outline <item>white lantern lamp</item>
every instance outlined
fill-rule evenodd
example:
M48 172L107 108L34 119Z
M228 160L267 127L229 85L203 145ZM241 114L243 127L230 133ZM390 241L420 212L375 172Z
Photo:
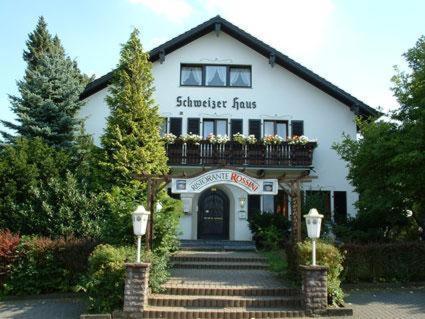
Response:
M308 237L313 240L312 241L312 265L316 267L316 241L320 236L321 222L324 216L320 214L319 213L316 208L312 208L307 215L304 215L306 222Z
M137 263L140 263L141 240L141 236L145 234L146 233L147 225L150 213L149 211L146 211L145 207L141 205L140 204L132 214L133 228L134 233L137 237Z

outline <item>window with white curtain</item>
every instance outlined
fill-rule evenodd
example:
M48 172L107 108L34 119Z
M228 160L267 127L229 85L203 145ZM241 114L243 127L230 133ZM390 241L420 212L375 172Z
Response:
M264 212L273 213L275 208L274 207L274 195L262 195L262 211Z
M251 69L247 67L230 67L230 86L239 87L250 87L251 85Z
M181 71L181 85L184 86L201 86L202 84L202 67L200 66L182 66Z
M227 76L226 72L227 70L226 66L206 66L205 71L206 80L205 82L207 86L226 86L227 84Z
M229 87L250 88L252 84L252 77L251 66L222 65L182 64L180 74L180 86L201 86L224 87Z

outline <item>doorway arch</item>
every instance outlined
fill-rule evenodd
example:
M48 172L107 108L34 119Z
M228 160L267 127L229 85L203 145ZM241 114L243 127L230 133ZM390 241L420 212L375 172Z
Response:
M198 202L198 239L229 240L229 198L224 191L213 187L204 191L200 196Z

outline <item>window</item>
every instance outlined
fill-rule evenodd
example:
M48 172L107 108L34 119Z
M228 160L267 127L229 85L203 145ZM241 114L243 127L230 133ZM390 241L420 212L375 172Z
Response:
M264 212L273 213L274 211L274 195L262 195L262 211Z
M278 190L278 194L275 197L275 204L276 210L275 208L276 213L284 215L286 217L288 217L288 195L282 190Z
M179 136L182 134L182 118L178 118L172 117L174 118L170 118L170 127L169 132L173 134L178 137Z
M165 118L161 117L160 120L161 121L160 124L160 136L164 136L167 132L167 118Z
M187 65L181 65L180 80L180 86L200 86L223 87L251 87L252 77L250 66L219 65Z
M278 135L282 137L287 137L287 122L285 121L277 121L265 120L264 123L264 136L269 135Z
M300 136L304 135L304 128L303 121L297 120L293 120L295 121L291 121L292 131L292 136Z
M226 73L227 69L225 66L206 66L205 71L206 80L205 81L206 86L227 86L227 77Z
M227 135L227 120L217 119L204 119L203 122L203 138L207 138L209 134L220 135Z
M193 134L195 134L199 135L200 131L200 119L198 118L188 118L187 132Z
M233 135L238 133L243 134L243 120L241 119L231 119L231 135L233 138Z
M253 135L258 139L262 138L261 137L261 120L249 120L249 135Z
M250 87L251 85L251 69L246 67L230 67L230 86L237 87Z
M186 86L201 86L202 84L202 67L200 66L182 66L181 69L181 80L180 78L181 85Z
M306 191L305 204L304 202L305 208L306 212L307 211L311 208L317 208L318 211L325 216L325 220L331 221L331 214L330 191L322 191L324 190L317 191L313 191L309 190L311 191Z
M248 195L248 217L250 218L256 213L261 211L261 195Z
M344 191L334 191L334 220L336 224L344 224L347 220L347 193Z

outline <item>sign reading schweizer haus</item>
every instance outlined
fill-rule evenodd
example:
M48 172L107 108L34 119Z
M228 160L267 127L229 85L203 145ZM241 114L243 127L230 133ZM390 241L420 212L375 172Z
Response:
M177 178L172 178L172 193L199 193L208 188L220 184L227 184L236 186L244 190L249 194L266 194L275 195L278 191L277 179L257 179L237 171L221 169L223 170L216 170L208 172L196 177L187 179Z

